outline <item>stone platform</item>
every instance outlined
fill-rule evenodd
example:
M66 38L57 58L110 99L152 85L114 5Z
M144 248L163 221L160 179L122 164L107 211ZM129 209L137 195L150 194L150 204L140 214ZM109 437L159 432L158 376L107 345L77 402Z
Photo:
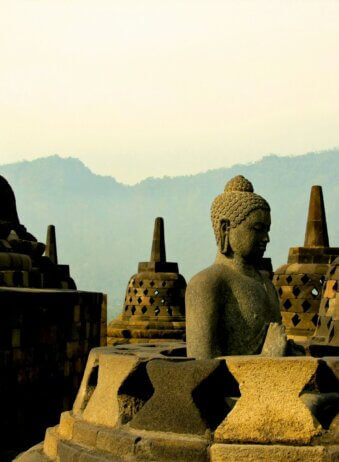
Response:
M100 293L96 293L73 290L18 288L0 287L0 405L1 409L0 430L0 461L8 460L3 451L21 451L40 441L44 435L46 427L58 422L60 412L71 407L80 385L89 352L93 347L106 344L106 296Z
M338 396L339 358L284 357L276 358L253 356L231 356L208 360L196 360L186 357L182 344L172 344L158 345L128 345L93 349L90 354L80 388L72 410L62 413L58 426L47 429L44 442L18 457L15 462L82 462L165 461L224 462L228 461L323 462L339 460L339 433Z

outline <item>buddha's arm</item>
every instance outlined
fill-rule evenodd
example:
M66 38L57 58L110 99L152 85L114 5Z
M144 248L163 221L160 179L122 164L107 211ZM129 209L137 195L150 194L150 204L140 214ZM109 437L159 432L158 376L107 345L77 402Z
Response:
M186 330L187 356L199 359L207 359L215 357L220 354L217 342L218 337L217 330L219 319L219 307L217 302L218 298L218 289L208 277L207 279L203 273L199 273L190 281L187 287L185 300L186 302Z

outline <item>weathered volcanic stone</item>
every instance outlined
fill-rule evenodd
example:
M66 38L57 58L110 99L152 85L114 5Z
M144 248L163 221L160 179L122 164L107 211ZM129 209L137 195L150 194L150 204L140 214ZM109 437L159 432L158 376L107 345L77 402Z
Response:
M331 263L339 254L339 248L329 246L325 209L321 186L314 185L311 190L310 200L304 245L303 247L290 247L287 263L276 269L273 279L279 298L282 317L289 338L306 344L314 334L320 316L324 316L326 306L322 300L323 308L320 313L322 291L326 274L329 269ZM316 335L323 336L323 328ZM322 327L326 325L326 320L323 320Z
M206 359L227 355L238 355L259 354L264 344L269 323L282 323L277 296L267 271L261 271L263 264L263 256L268 242L271 222L269 205L262 197L254 193L252 184L242 176L237 176L228 182L223 193L215 198L211 207L211 217L217 244L217 255L213 264L194 276L188 284L186 292L186 332L188 356L198 359ZM282 354L284 349L271 347L269 352Z
M140 262L138 266L138 273L133 275L129 280L122 312L118 317L109 323L107 332L108 336L107 343L111 345L123 344L164 342L184 340L185 336L185 309L184 298L186 286L186 282L184 278L179 272L177 263L166 261L164 222L163 218L159 217L155 220L150 262Z
M220 361L213 360L185 361L180 362L159 360L153 360L148 363L147 368L155 393L134 418L130 424L131 427L141 429L168 432L198 434L204 434L207 430L214 429L227 413L229 409L224 400L227 390L222 389L226 384L224 370Z
M125 395L121 390L129 376L135 371L142 361L136 356L101 354L99 358L99 368L98 383L83 412L83 417L86 421L97 424L113 427L118 423L128 421L143 403L142 400L135 397ZM143 385L135 383L135 387Z
M216 439L226 442L267 443L285 443L308 444L314 436L320 434L322 428L300 398L300 394L315 375L321 361L314 358L300 358L226 357L227 366L239 384L241 396L235 406L215 432Z
M210 462L259 462L332 462L336 460L339 455L338 449L332 448L327 448L322 446L306 447L275 445L256 445L226 444L216 444L211 447L210 456L211 454Z

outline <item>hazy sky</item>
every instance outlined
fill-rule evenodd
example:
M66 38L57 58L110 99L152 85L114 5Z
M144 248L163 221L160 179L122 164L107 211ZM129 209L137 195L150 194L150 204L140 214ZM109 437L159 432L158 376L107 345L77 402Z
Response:
M0 164L55 154L79 157L95 172L112 175L122 182L133 183L145 177L194 173L208 169L258 159L269 153L296 154L339 146L339 0L51 0L0 0Z

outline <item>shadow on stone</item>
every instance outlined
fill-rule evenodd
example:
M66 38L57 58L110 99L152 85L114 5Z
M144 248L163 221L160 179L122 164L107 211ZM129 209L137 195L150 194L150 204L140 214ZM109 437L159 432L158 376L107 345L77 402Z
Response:
M193 391L192 396L195 403L200 412L202 419L206 421L207 425L211 430L215 430L224 419L233 407L231 403L230 398L234 400L233 405L236 403L236 398L240 397L239 385L227 368L225 363L221 363L217 369Z
M316 372L309 383L304 388L300 396L301 399L324 429L328 430L333 420L339 412L339 382L333 371L328 366L325 362L320 362Z
M134 416L153 395L154 389L148 376L146 369L146 363L142 362L127 378L119 389L118 396L119 405L122 418L121 423L124 424L130 421Z

